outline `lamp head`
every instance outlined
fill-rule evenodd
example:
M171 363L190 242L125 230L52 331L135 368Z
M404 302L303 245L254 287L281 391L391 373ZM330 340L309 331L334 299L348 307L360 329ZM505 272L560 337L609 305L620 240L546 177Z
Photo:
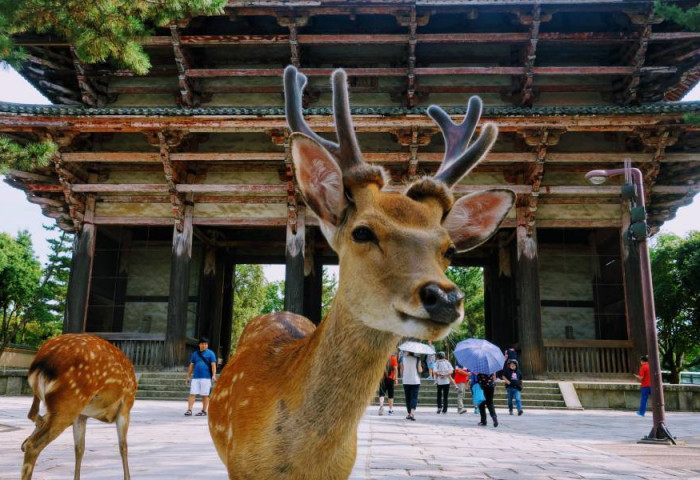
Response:
M586 173L585 177L589 182L595 185L600 185L606 182L609 175L607 171L603 170L593 170Z

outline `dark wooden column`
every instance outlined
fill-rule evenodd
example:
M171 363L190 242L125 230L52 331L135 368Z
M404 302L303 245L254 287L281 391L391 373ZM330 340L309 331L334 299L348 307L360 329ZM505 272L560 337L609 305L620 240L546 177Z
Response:
M204 336L210 338L210 348L212 347L211 338L211 327L213 322L214 310L214 295L216 271L216 258L217 248L211 245L207 245L204 250L203 266L200 281L197 314L197 325L196 334L198 338Z
M299 207L296 219L296 232L290 222L287 226L286 243L285 298L285 310L294 313L303 314L304 308L304 259L305 237L304 209Z
M231 338L233 322L233 313L234 285L233 280L234 266L230 263L226 262L224 265L223 296L222 302L221 339L221 354L224 364L228 362L231 350Z
M211 295L212 299L212 315L210 332L209 336L210 342L210 348L217 354L217 359L223 356L221 355L222 323L222 318L224 294L224 260L222 252L218 251L216 257L214 281Z
M633 368L638 365L640 356L647 354L647 346L642 289L641 267L640 266L638 244L627 240L627 231L630 225L629 206L623 201L622 212L621 243L621 252L622 258L628 339L632 341L632 349L630 353L630 364Z
M112 332L121 332L123 329L123 324L125 309L126 297L128 282L128 270L129 256L131 248L132 234L132 230L127 228L123 228L120 237L120 246L119 267L116 281L115 282L114 309L112 328Z
M192 250L192 223L193 205L188 204L185 206L181 232L174 228L173 243L171 262L168 310L164 356L164 366L168 368L184 366L186 359L186 339L187 311L189 296L189 281Z
M323 265L319 262L317 258L313 257L312 262L311 271L309 275L304 278L304 315L316 325L319 325L322 320L322 313Z
M93 263L95 251L96 235L96 227L93 222L95 203L95 195L89 195L87 199L84 219L81 230L74 237L71 269L67 291L63 330L64 333L81 333L85 331L85 327L89 296Z
M517 246L517 275L516 279L520 310L519 315L519 324L520 364L524 375L531 379L543 376L546 367L542 331L539 279L538 256L536 236L536 230L532 229L531 235L528 235L528 226L519 219L516 232Z
M499 232L499 249L484 270L486 329L486 335L489 340L504 349L511 344L517 343L518 333L511 263L512 244L508 243L509 232Z

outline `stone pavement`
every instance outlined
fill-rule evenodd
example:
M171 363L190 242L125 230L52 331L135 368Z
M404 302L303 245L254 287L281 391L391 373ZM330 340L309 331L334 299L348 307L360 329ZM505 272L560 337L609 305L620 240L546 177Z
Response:
M396 416L377 416L375 407L370 407L360 424L357 461L351 480L432 479L655 479L700 479L700 413L668 413L667 423L673 434L687 443L682 447L639 445L634 442L650 431L651 417L641 418L628 412L610 411L561 411L529 410L520 418L499 412L500 426L477 427L477 416L470 413L458 415L453 411L437 416L432 408L419 408L416 423L405 420L405 413L397 409ZM130 467L133 480L188 479L226 479L226 473L212 445L204 417L183 417L185 403L179 402L137 400L133 409L129 438ZM34 428L26 418L31 401L29 397L0 397L0 479L18 479L22 460L20 445ZM89 420L86 435L86 448L82 469L83 478L93 480L122 479L115 426ZM44 450L37 463L34 479L48 480L73 478L73 435L69 429Z

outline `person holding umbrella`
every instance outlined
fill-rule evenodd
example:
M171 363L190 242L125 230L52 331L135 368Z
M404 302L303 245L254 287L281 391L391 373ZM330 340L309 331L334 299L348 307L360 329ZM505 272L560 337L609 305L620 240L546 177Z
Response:
M499 347L483 339L469 339L459 342L455 347L454 354L457 360L464 366L473 372L477 373L476 380L484 394L485 400L478 405L481 417L480 426L487 426L486 408L488 408L494 427L498 427L498 421L493 402L494 391L495 387L495 373L501 370L503 365L503 354Z
M407 420L415 421L415 411L417 407L418 399L418 394L420 387L420 375L423 371L419 355L426 354L435 353L433 347L413 341L408 341L399 346L399 350L403 351L404 353L401 363L401 370L402 380L406 402L406 407L408 414L406 417Z

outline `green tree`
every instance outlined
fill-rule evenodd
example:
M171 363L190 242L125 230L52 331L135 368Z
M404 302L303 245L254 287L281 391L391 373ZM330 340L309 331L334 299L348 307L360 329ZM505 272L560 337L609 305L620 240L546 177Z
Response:
M337 291L338 283L335 274L331 272L329 268L324 266L322 275L322 309L321 318L325 319Z
M39 143L30 143L22 146L6 137L0 136L0 174L5 174L9 169L23 170L27 171L39 167L47 166L53 156L57 151L57 146L53 142L47 141Z
M139 74L146 74L152 65L140 42L153 33L153 28L166 26L172 22L196 16L222 13L227 0L98 0L91 2L76 0L27 0L21 1L9 0L0 2L0 59L15 65L25 57L25 53L12 42L12 35L27 33L53 34L63 38L74 47L79 58L86 63L95 63L111 61L121 67L130 69Z
M38 346L47 339L60 334L62 330L68 281L71 267L73 234L60 230L58 225L44 225L44 229L54 234L46 240L51 248L46 263L42 269L41 281L35 296L26 313L28 320L24 329L17 333L17 343L33 346Z
M265 304L266 294L265 281L261 265L244 264L240 264L235 266L234 279L233 321L231 343L233 352L246 325L251 319L260 314Z
M23 329L29 319L27 311L36 297L40 284L41 270L39 261L35 257L30 234L25 231L20 231L15 239L6 233L0 233L0 309L2 313L2 322L0 326L0 358L8 344L13 341L18 332Z
M656 1L654 5L655 14L662 17L666 20L672 21L685 28L695 31L700 30L700 5L697 5L689 9L684 9L677 5L668 2Z
M654 298L656 310L658 338L663 367L671 371L671 383L679 383L680 374L682 370L700 365L700 273L700 232L690 232L685 239L672 234L663 234L658 236L655 244L651 249L651 261L654 285Z
M274 282L267 282L265 285L265 302L261 311L262 314L277 312L280 312L284 310L284 297L285 281L276 281Z
M467 338L485 338L484 290L483 269L478 267L449 267L446 273L447 277L455 283L465 295L464 304L464 321L453 330L446 339L435 343L436 350L449 352L453 350L455 345L460 341Z

